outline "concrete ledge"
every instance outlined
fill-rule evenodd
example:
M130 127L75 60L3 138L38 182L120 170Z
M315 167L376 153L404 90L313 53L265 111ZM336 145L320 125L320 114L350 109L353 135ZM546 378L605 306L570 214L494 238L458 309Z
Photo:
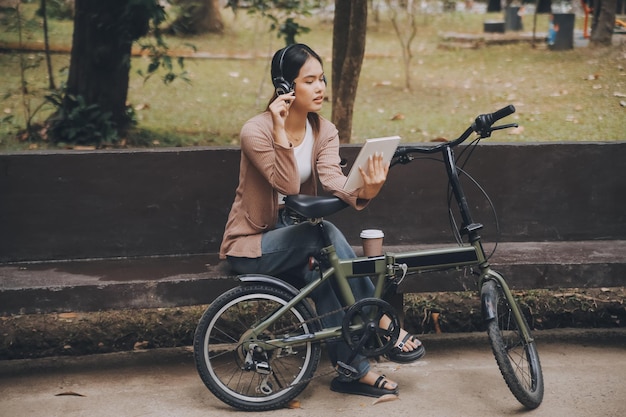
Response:
M17 152L0 154L0 314L158 307L205 304L237 282L220 267L216 257L238 178L240 151L237 147L139 150ZM488 242L497 234L502 242L491 262L505 275L513 288L539 288L623 286L625 281L626 231L626 178L620 168L626 158L626 142L493 144L485 141L463 167L488 193L498 214L498 229L486 198L465 174L461 178L476 221L486 225L481 233ZM362 228L382 228L385 232L385 243L390 252L431 245L446 246L451 240L447 203L447 179L442 164L429 158L391 169L387 184L378 197L362 211L344 210L330 217L355 247L360 245L359 233ZM476 288L473 276L466 271L412 275L399 289L404 292L452 291ZM348 144L341 149L342 156L352 162L361 146Z
M105 258L127 258L217 253L237 183L240 153L237 148L107 151L67 151L0 154L0 263ZM493 144L486 142L476 149L464 169L476 179L491 197L499 217L500 242L626 240L626 177L620 174L620 168L626 158L626 142L599 143ZM395 167L390 172L388 182L377 198L363 211L344 210L330 217L354 245L359 245L360 228L383 228L387 245L403 245L451 242L447 205L447 180L442 163L428 159L419 159L408 165ZM491 213L484 197L470 181L463 183L476 220L486 225L481 234L488 239L495 233ZM348 161L353 161L360 146L343 146L341 152Z
M124 308L146 308L169 307L210 303L218 295L237 284L234 276L219 266L216 254L208 255L133 258L129 259L99 259L51 262L10 264L0 266L0 314L24 314L60 311L93 311Z
M508 242L500 243L490 262L493 268L504 275L511 289L549 289L575 287L584 288L624 286L626 279L626 241L611 240L613 241L547 242ZM398 290L404 293L440 291L456 291L473 290L477 288L477 278L467 270L435 272L418 275L413 279L406 278ZM485 249L489 251L487 244Z
M150 308L208 304L223 292L237 284L237 280L219 261L216 254L206 255L75 261L7 264L0 266L0 314L25 314L72 311L92 311L127 308ZM626 241L589 241L585 242L539 242L503 243L499 245L491 261L495 269L504 274L512 289L579 287L615 287L624 285L626 274ZM402 293L476 290L476 277L466 270L445 272L427 273L407 277L398 290ZM436 245L397 245L384 247L389 253L431 247Z

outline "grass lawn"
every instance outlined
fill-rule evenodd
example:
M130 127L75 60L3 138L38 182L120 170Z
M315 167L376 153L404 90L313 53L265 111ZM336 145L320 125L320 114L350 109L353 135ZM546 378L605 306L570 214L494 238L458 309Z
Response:
M361 143L365 138L398 134L407 142L427 141L439 137L454 138L464 130L477 114L494 111L508 104L514 104L519 111L508 120L520 123L520 129L496 133L492 140L500 142L587 141L617 141L626 139L626 42L620 39L615 47L600 49L581 47L565 51L551 51L540 38L535 49L527 42L504 45L489 45L478 48L446 47L440 34L451 31L467 34L482 34L484 20L498 18L503 15L465 12L424 14L419 17L417 36L412 45L413 58L410 69L411 90L406 89L400 44L386 14L381 12L379 21L370 15L365 59L356 100L352 141ZM186 59L184 63L192 82L177 81L166 87L156 76L146 82L135 72L148 66L147 59L138 57L133 59L128 100L137 112L138 127L128 139L129 143L147 146L193 146L238 144L238 130L245 120L264 109L272 92L268 64L271 53L283 45L274 33L267 33L267 22L241 13L234 16L230 10L223 10L226 34L167 40L172 51L193 52L186 44L194 44L198 52L212 57ZM15 140L15 134L24 127L25 108L35 109L41 102L48 82L41 53L30 53L26 55L33 68L25 72L31 94L25 100L19 92L19 56L15 53L0 53L1 81L0 120L6 118L0 127L0 151L47 147L46 144L30 144ZM326 59L325 67L331 82L332 23L328 15L314 15L303 22L313 30L297 40L309 44ZM52 21L51 26L51 45L67 47L71 45L72 22ZM57 85L65 78L60 72L69 65L69 54L53 54L53 63ZM35 45L44 37L37 28L28 30L25 41ZM0 42L16 42L17 34L8 29L0 31ZM538 15L537 33L545 33L548 28L548 15ZM524 16L525 31L532 32L533 16ZM42 121L51 110L45 109L36 114L35 121ZM329 119L331 110L329 102L321 113ZM580 29L583 17L577 17L576 26Z

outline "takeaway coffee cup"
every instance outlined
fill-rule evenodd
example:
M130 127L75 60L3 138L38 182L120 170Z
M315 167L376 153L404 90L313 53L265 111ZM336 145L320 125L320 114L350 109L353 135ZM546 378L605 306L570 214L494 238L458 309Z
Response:
M384 234L382 230L374 229L366 229L361 231L360 236L362 240L364 256L378 256L383 254L382 250Z

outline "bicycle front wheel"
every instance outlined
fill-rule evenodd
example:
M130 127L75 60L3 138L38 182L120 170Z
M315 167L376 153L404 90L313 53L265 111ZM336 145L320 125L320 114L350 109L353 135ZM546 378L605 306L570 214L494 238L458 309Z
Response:
M509 388L518 401L530 410L536 408L542 403L544 388L542 371L536 346L534 341L526 342L523 336L522 329L527 330L530 335L530 330L524 316L518 321L512 311L511 306L501 286L493 280L488 280L483 285L483 300L491 300L496 313L495 317L489 320L487 330L494 355L501 373Z
M227 404L246 411L262 411L283 407L303 390L314 373L320 360L321 344L309 342L305 336L300 344L286 348L264 349L246 336L247 332L287 304L292 296L284 290L268 285L259 284L237 287L225 293L213 302L200 319L194 338L194 355L197 369L203 382L215 396ZM304 336L314 331L310 307L303 302L290 309L255 340L260 341L286 337Z

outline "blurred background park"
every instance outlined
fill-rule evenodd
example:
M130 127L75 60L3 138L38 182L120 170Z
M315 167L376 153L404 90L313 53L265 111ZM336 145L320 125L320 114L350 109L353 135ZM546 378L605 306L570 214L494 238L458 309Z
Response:
M79 50L73 37L76 23L74 2L65 0L0 1L0 66L3 74L0 84L0 151L58 148L144 147L238 145L238 130L244 121L264 109L272 93L268 62L274 52L290 41L306 43L322 55L329 82L323 116L333 118L333 62L339 0L227 2L220 0L157 2L153 0L137 0L120 2L141 7L151 2L150 19L135 19L126 86L114 82L115 89L125 89L124 112L129 124L123 130L103 107L76 94L76 86L95 73L78 71L68 80L74 55L97 57L106 49L102 44L90 44L90 36L79 37L83 44ZM593 42L594 13L585 2L555 2L507 3L468 1L406 1L368 0L362 66L356 84L348 141L359 143L370 137L400 135L405 142L423 142L442 138L453 139L480 113L492 112L508 104L515 104L517 129L496 134L494 141L544 142L549 141L618 141L626 139L626 35L619 29L625 1L607 0L615 6L614 25L609 41ZM573 14L572 47L554 48L548 41L554 32L554 14ZM505 33L491 33L487 23L507 23ZM510 31L508 26L511 6L518 26ZM119 0L100 6L114 10ZM350 27L360 22L345 20Z

